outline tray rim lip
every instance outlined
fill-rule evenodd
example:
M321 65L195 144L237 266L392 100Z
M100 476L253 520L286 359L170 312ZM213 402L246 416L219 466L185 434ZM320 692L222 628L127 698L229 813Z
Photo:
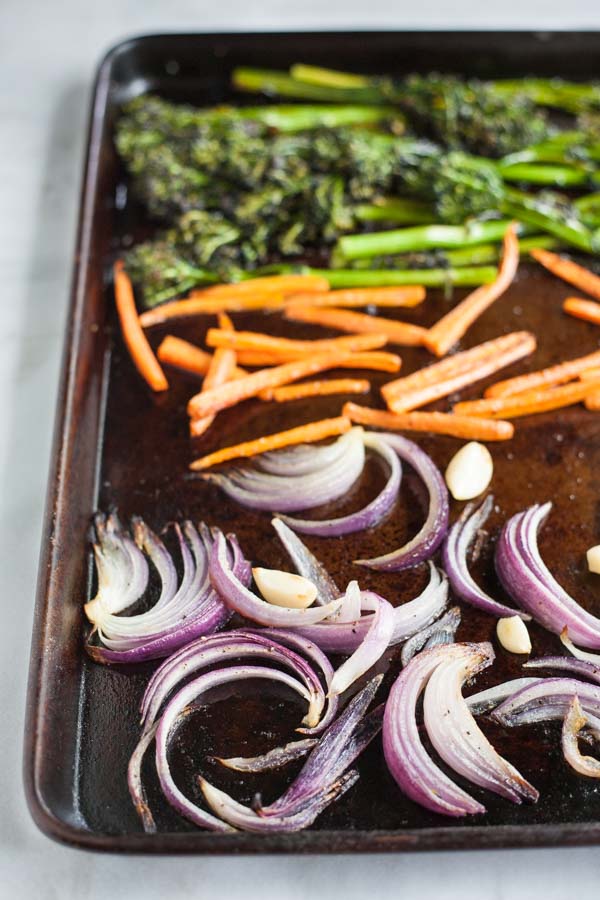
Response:
M55 549L51 538L56 531L66 481L60 477L62 463L72 440L68 431L80 339L80 319L85 301L85 277L89 260L98 160L92 153L95 136L103 127L111 81L111 69L115 58L132 46L166 38L248 39L260 37L337 37L345 35L431 36L443 39L452 36L516 36L533 39L542 36L600 40L600 29L442 29L438 30L369 28L359 25L355 28L245 31L160 31L129 34L111 44L98 61L90 92L73 262L55 411L38 568L27 687L22 776L28 809L40 832L54 840L77 849L140 854L231 855L400 852L442 850L473 850L571 846L600 844L600 821L523 825L451 825L420 829L356 831L317 830L285 835L262 836L250 834L220 835L209 832L186 832L113 834L93 831L67 821L52 813L36 776L39 719L41 714L40 689L45 673L45 662L37 648L43 646L51 582L48 577ZM471 837L466 848L463 838Z

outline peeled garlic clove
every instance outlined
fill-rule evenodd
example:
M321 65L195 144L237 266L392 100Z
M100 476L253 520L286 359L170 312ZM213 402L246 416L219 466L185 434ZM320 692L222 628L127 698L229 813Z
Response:
M493 473L493 461L488 449L482 444L474 441L466 444L455 454L448 465L445 475L446 482L452 496L457 500L470 500L482 494L490 484Z
M305 609L313 603L317 595L317 587L309 580L299 575L277 570L273 570L262 568L253 568L252 573L256 584L264 599L271 604L283 607L299 609Z
M600 574L600 545L596 545L588 550L586 554L587 562L589 571L593 573Z
M524 621L517 615L499 619L496 628L497 636L500 643L507 651L517 654L528 654L532 651L532 646L529 634Z

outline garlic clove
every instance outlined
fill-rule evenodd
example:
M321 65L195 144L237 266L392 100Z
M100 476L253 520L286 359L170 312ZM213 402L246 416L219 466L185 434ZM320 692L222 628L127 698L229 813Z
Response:
M308 608L315 601L317 594L317 587L309 580L299 575L282 571L257 567L252 570L254 580L261 594L266 601L277 606L298 609Z
M587 562L589 571L596 574L600 574L600 545L596 545L589 549L586 554Z
M450 461L447 467L445 475L446 484L455 500L470 500L482 494L490 484L493 474L493 460L487 447L480 443L472 441L460 448Z
M500 643L507 651L517 654L529 654L532 649L531 641L527 627L524 622L520 617L515 615L510 617L499 619L496 628L497 636Z

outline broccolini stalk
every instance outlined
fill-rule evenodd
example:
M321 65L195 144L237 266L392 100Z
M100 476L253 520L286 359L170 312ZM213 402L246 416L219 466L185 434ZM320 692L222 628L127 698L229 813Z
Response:
M600 83L591 83L581 84L560 79L526 78L524 79L510 79L491 82L491 87L498 96L508 100L518 97L526 96L536 105L549 107L575 114L591 109L600 108Z
M445 288L454 286L471 287L492 282L497 274L497 268L493 266L428 269L357 269L317 268L304 266L276 265L262 269L254 274L269 274L292 272L301 272L305 274L314 274L327 279L331 289L357 287L400 286L417 284L433 288L438 287Z
M247 67L238 67L233 72L232 83L239 90L256 93L263 93L269 96L285 97L334 103L386 103L385 99L378 88L369 84L344 86L299 80L288 72Z
M526 183L531 185L546 186L561 188L572 188L584 186L594 182L595 178L594 174L587 172L584 168L550 163L541 164L524 162L498 166L504 181L511 182Z
M400 224L430 224L436 221L436 215L433 206L422 201L398 198L382 198L377 200L372 204L358 204L353 210L355 220L362 222L386 222Z
M509 188L502 206L502 213L556 236L561 242L591 254L597 250L597 243L592 232L583 222L576 208L562 196L549 192L542 192L534 197Z
M596 192L579 198L574 201L573 205L579 214L584 224L591 228L596 228L600 227L600 192Z
M366 268L389 269L396 267L401 269L412 268L435 268L446 267L450 268L475 267L498 263L502 254L502 245L489 243L465 248L429 251L420 253L404 254L392 256L376 257L366 260L357 260L354 265L358 268ZM520 253L522 257L527 257L533 249L559 249L561 245L558 239L550 235L534 235L519 240Z

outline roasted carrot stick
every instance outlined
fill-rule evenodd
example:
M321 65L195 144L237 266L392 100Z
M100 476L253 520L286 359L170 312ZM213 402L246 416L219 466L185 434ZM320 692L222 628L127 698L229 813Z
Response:
M176 367L196 375L204 376L208 371L212 355L193 344L172 335L167 335L158 347L157 354L158 358L162 363ZM248 374L244 369L236 366L232 377L239 377Z
M322 420L281 432L261 437L257 439L222 449L190 463L190 469L197 471L206 469L223 462L233 459L242 457L247 458L269 451L297 444L314 442L347 432L351 426L349 419L342 417Z
M227 348L216 348L202 386L202 392L216 388L232 379L236 366L237 359L235 350ZM205 433L213 423L216 414L210 414L203 417L193 417L190 422L190 434L194 437L199 437ZM227 314L220 314L219 323L221 327L233 330L233 324Z
M437 433L470 440L497 441L511 439L514 433L514 426L509 422L498 420L461 416L453 414L437 412L412 412L397 414L362 406L348 401L343 407L342 414L348 417L354 423L391 430L402 430Z
M415 346L422 345L427 332L424 328L412 324L343 309L314 307L308 306L302 307L294 305L285 309L285 317L290 320L310 323L347 332L358 333L374 333L386 335L389 342L405 346Z
M425 299L426 293L424 286L409 286L373 288L356 288L332 290L321 293L316 292L312 293L306 292L290 295L285 306L352 307L361 307L372 305L383 307L413 307L421 303Z
M353 369L361 369L394 373L400 370L402 362L398 355L382 351L353 352L345 361L338 363L338 368ZM238 361L249 366L275 366L298 359L306 358L306 354L291 351L283 353L265 353L258 351L246 350L248 351L238 351Z
M329 369L334 368L350 356L351 351L325 351L306 358L271 368L260 370L244 377L227 383L219 387L195 395L188 403L188 414L193 418L199 418L217 412L221 409L231 407L244 400L255 396L265 389L291 383Z
M235 330L233 322L227 312L220 312L218 315L218 323L221 330L233 332Z
M596 302L580 298L570 297L565 300L563 304L563 311L572 316L600 326L600 304Z
M532 249L531 256L552 273L593 297L600 300L600 277L572 261L547 250L541 249Z
M536 341L533 334L524 331L511 333L478 345L471 349L454 355L403 378L389 382L382 387L381 392L390 410L396 413L406 412L448 395L465 386L490 375L502 368L532 353L536 347Z
M485 398L509 396L517 394L540 387L546 387L558 385L584 375L587 370L600 366L600 350L588 355L572 359L556 365L510 379L498 382L488 387L484 393Z
M327 279L321 276L314 275L288 274L252 278L236 283L225 283L192 290L190 297L215 297L224 296L228 297L254 295L258 293L274 293L280 295L290 295L297 292L326 292L329 288L329 283Z
M371 386L369 381L364 379L347 379L318 380L269 389L260 392L259 398L266 401L286 402L291 400L317 396L323 396L335 394L361 394L369 392Z
M156 392L168 390L168 383L163 371L144 334L138 318L131 281L124 268L123 262L119 259L113 266L115 301L123 338L133 362L139 373L151 388Z
M528 391L517 395L464 402L456 404L453 410L457 415L513 418L556 409L579 403L589 395L600 389L600 377L598 378L575 382L560 386Z
M519 261L519 245L515 225L511 224L505 232L503 254L502 260L497 277L492 283L480 286L430 328L425 338L425 346L438 357L444 356L453 345L457 343L476 319L480 316L508 289L516 274Z
M600 410L600 391L594 391L585 398L584 404L588 410L596 411ZM593 379L600 376L600 368L592 369L582 372L579 377L582 381Z
M274 310L282 308L285 302L283 293L278 295L269 293L244 296L242 295L230 297L226 295L216 295L212 297L191 297L162 304L141 314L140 323L145 328L151 327L173 319L191 317L201 315L217 314L223 311L235 312L267 309Z
M272 336L267 334L253 332L227 331L212 328L207 331L206 340L207 345L213 347L227 347L239 351L250 350L275 354L293 353L296 358L312 355L317 352L329 349L336 350L342 349L356 351L375 349L384 346L387 342L387 336L383 334L358 334L323 340L296 340Z

